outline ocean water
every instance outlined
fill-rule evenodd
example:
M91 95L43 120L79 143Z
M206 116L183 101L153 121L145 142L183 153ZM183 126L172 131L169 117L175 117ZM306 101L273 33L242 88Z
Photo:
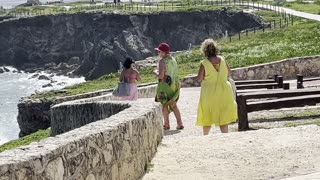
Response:
M37 91L45 91L53 89L60 89L67 86L80 83L85 81L84 77L78 78L71 78L64 76L53 76L51 79L58 82L52 83L53 87L46 88L42 88L43 85L50 83L50 80L39 80L36 78L29 78L35 74L21 73L16 73L8 72L0 74L0 145L6 142L17 138L20 130L18 126L17 119L18 112L17 105L21 97L28 96ZM58 84L62 82L66 83L64 85ZM9 69L14 70L13 68L9 67Z

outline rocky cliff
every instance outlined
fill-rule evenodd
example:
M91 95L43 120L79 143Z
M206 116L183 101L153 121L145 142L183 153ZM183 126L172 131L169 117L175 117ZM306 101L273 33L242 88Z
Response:
M190 45L200 44L205 38L212 37L217 38L223 36L226 30L230 33L235 33L244 29L260 26L262 23L261 19L254 15L241 12L236 12L225 9L201 12L200 11L190 12L172 12L141 14L133 14L129 15L97 12L95 13L87 13L69 14L49 16L42 16L12 20L7 20L0 22L0 65L12 65L20 69L30 70L41 69L45 68L49 70L54 71L62 67L76 75L82 75L89 79L94 79L99 77L104 74L117 71L119 68L119 62L122 62L126 56L130 56L137 60L145 58L154 54L153 48L157 46L160 42L166 42L170 44L173 51L187 49Z

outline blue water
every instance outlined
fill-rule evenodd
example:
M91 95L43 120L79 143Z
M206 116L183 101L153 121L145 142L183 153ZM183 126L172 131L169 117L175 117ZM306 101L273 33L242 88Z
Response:
M58 82L53 83L54 87L48 88L42 88L42 86L51 82L48 80L39 80L35 78L29 79L33 74L7 72L0 74L0 145L10 140L18 138L19 130L20 132L17 121L17 116L18 112L17 105L21 97L28 96L37 91L44 91L52 89L60 89L66 86L86 81L83 78L74 78L72 79L67 77L61 76L55 76L51 78ZM65 85L56 85L60 82L65 82Z

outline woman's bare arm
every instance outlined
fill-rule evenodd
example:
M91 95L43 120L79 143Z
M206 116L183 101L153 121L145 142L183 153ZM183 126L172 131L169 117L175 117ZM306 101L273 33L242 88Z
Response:
M205 74L205 70L203 65L201 64L199 69L197 78L200 82L201 81L204 79Z
M139 73L136 69L135 71L136 75L136 79L137 81L141 81L141 78Z
M124 78L124 71L123 69L119 77L119 82L123 82L122 81Z
M160 60L159 63L159 70L158 79L164 80L165 76L166 66L163 60Z
M231 70L227 62L225 61L228 71L228 77L231 76Z

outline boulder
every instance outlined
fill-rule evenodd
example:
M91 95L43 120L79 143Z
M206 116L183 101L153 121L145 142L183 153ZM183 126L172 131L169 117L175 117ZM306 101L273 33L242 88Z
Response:
M52 87L54 86L50 83L43 85L42 88L51 87Z
M40 75L37 73L33 75L28 79L36 78Z
M10 72L10 70L8 68L4 67L3 66L3 70L6 72Z
M50 78L45 75L41 75L37 78L40 80L52 80Z

